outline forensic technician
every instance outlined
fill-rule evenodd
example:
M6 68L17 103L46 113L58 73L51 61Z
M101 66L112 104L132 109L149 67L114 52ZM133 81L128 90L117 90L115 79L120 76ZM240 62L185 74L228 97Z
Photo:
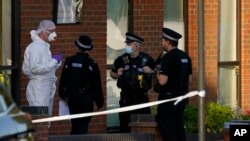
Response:
M60 81L59 88L59 97L68 103L69 109L70 114L75 114L93 112L94 110L94 101L97 107L97 110L101 110L104 104L104 100L101 81L100 71L98 65L95 60L90 57L89 53L93 48L92 41L90 37L86 35L82 35L74 42L77 48L77 52L73 55L66 58L63 68ZM88 133L88 127L92 117L85 117L81 118L71 119L72 128L71 129L71 135L84 134Z
M49 115L52 115L53 101L56 89L56 85L55 85L57 78L54 72L59 68L61 64L62 56L60 53L56 53L53 57L50 50L50 42L54 41L57 36L55 31L56 27L52 21L48 20L42 20L38 25L37 30L33 30L30 32L31 36L32 42L26 47L24 55L24 61L22 66L22 70L25 75L29 78L29 82L26 91L26 96L30 107L31 106L48 106Z
M121 90L119 103L121 107L129 106L137 104L145 103L149 102L148 94L148 90L152 88L152 73L155 67L154 61L152 57L145 53L140 51L142 43L145 40L134 33L128 32L126 34L125 49L125 53L117 58L114 62L113 68L110 74L112 78L117 79L117 85ZM149 107L142 109L131 111L119 113L120 125L120 132L130 132L130 129L128 125L132 114L150 114L151 112Z
M163 49L167 52L161 60L161 69L157 73L158 84L162 86L158 96L158 100L170 99L173 98L184 95L188 92L189 82L189 77L191 77L192 71L191 59L186 53L181 50L177 48L178 44L178 40L183 36L178 33L168 28L163 28L162 39L162 43ZM186 138L184 126L184 116L185 100L175 105L174 104L175 101L171 102L165 103L158 105L156 120L157 120L159 126L159 130L162 137L163 141L186 141Z

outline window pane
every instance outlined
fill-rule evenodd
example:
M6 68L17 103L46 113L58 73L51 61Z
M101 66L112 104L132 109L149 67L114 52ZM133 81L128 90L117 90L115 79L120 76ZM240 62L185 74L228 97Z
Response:
M218 103L221 104L231 106L234 108L236 108L237 104L237 97L236 95L237 91L237 87L236 83L237 77L235 73L235 67L233 66L227 66L229 67L224 67L219 69L219 88Z
M107 109L114 109L119 108L120 91L121 91L117 86L117 84L116 86L117 80L111 78L110 74L110 70L107 70L107 75L106 73L107 77ZM113 114L111 114L107 115L107 123L108 127L114 127L119 126L119 117L117 113Z
M128 30L128 0L107 0L107 64L113 64L115 59L120 55L124 53L124 47L125 35ZM116 87L117 80L111 78L110 75L110 70L107 70L107 101L107 109L114 109L119 107L120 91L117 86ZM120 114L116 113L115 114L111 114L107 115L107 127L111 129L119 126L119 115Z
M183 0L164 0L164 21L178 21L182 22L183 20Z
M11 59L11 23L11 0L2 0L0 3L0 16L1 23L0 32L0 65L11 65L12 60Z
M11 23L11 1L9 0L3 0L1 1L0 2L0 18L1 22L0 31L1 32L0 37L0 66L6 66L6 65L10 66L11 64ZM0 81L1 85L5 86L9 91L10 89L10 79L11 71L9 70L0 70Z
M178 32L183 36L179 41L178 48L183 50L185 49L184 44L185 34L184 29L184 25L183 8L183 0L164 0L164 27L166 27L174 30Z
M237 61L236 58L236 38L236 1L234 0L221 0L220 7L220 14L219 39L220 37L219 44L219 61Z
M128 1L126 0L107 0L107 64L113 64L113 62L115 58L125 52L123 50L124 48L125 34L128 30Z

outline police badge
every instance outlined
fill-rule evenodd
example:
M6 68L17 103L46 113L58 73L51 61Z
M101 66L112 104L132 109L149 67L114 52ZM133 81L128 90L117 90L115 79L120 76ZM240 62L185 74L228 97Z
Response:
M141 66L143 66L144 67L148 61L148 58L147 57L143 57L142 60Z
M124 56L123 59L124 64L128 64L129 63L129 59L128 56Z

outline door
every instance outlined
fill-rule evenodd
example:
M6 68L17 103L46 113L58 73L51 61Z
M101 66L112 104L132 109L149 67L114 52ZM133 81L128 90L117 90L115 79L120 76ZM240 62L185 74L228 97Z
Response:
M131 10L131 0L107 0L107 72L107 86L106 84L107 92L107 109L109 110L119 108L120 93L120 89L116 86L117 80L111 78L110 73L113 64L115 59L120 55L124 53L124 47L125 35L129 28L129 7ZM113 113L115 114L111 114L107 115L107 132L117 132L120 125L119 121L119 117L118 113Z

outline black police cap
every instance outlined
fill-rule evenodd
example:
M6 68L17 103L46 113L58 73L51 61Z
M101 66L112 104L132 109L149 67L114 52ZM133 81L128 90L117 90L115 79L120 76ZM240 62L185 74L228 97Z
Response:
M83 35L79 37L80 38L75 41L76 46L80 49L87 50L88 51L93 49L92 41L90 37L86 35Z
M126 35L126 39L125 43L137 42L141 43L145 40L144 39L135 34L131 32L127 32Z
M177 33L177 32L172 30L168 28L163 28L162 30L163 34L162 32L162 38L166 38L173 41L177 41L183 36L181 34Z

